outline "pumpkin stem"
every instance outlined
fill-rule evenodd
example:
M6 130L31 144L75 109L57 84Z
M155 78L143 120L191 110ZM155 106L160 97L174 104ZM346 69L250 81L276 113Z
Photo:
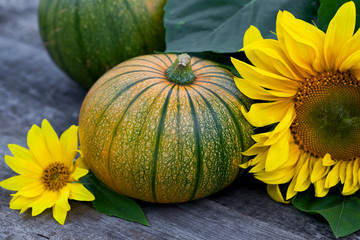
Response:
M167 77L169 81L182 85L189 84L193 83L193 82L196 77L191 67L191 58L188 54L184 53L184 54L179 55L175 61L166 71Z

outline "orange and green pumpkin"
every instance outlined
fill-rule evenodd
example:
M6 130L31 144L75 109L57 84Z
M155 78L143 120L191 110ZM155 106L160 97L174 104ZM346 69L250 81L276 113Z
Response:
M149 54L155 51L163 51L165 48L165 29L163 25L164 7L166 0L41 0L38 11L40 32L45 46L54 62L71 78L85 88L89 89L96 80L105 72L119 63L133 57L145 54Z
M241 106L248 108L250 104L249 100L242 95L234 84L232 73L209 61L197 58L190 59L186 54L178 57L174 54L158 54L136 57L120 64L102 76L89 91L83 103L79 118L79 129L80 145L85 160L89 167L99 179L113 190L133 198L151 202L168 203L183 202L204 197L223 189L235 179L239 171L239 164L244 161L241 152L251 146L252 128L243 117L240 110Z

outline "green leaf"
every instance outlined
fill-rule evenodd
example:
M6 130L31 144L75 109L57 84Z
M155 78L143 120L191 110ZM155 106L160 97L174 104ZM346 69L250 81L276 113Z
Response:
M295 207L300 210L305 212L319 214L323 216L328 222L333 232L336 237L342 237L350 234L360 229L360 198L354 195L350 196L342 196L339 191L335 193L331 192L323 198L318 198L314 196L314 192L309 190L305 192L298 193L292 202Z
M96 178L94 174L90 173L80 180L88 190L94 194L95 199L92 203L96 210L101 213L111 216L115 216L126 220L140 223L145 225L150 226L142 210L137 203L133 200L123 195L117 193L113 191L106 186Z
M338 9L345 3L349 1L350 0L321 0L321 4L319 8L318 15L318 20L319 28L323 30L325 32L331 20L334 16ZM352 0L355 4L357 10L356 19L356 25L355 30L357 30L360 26L360 0Z
M243 37L246 30L252 25L256 26L261 32L264 38L273 38L277 37L271 32L275 32L276 17L279 10L288 10L298 18L311 22L317 14L319 4L319 0L228 0L224 1L214 0L184 0L180 1L176 0L168 0L165 9L164 23L166 31L167 52L204 52L231 53L236 52L243 47Z

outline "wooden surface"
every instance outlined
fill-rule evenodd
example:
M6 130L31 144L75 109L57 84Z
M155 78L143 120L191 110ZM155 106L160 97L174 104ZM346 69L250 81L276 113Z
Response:
M19 216L19 211L10 210L8 206L11 192L0 188L0 239L157 239L267 239L334 239L328 224L318 217L303 213L290 206L274 202L266 194L265 186L248 175L243 175L227 189L207 198L183 204L161 205L139 202L145 213L151 226L150 227L103 215L95 211L89 203L72 201L70 211L64 226L59 225L52 217L51 209L36 217L31 217L30 210ZM0 0L0 157L0 181L15 174L4 163L3 156L10 153L7 147L8 142L26 146L26 134L32 124L40 124L43 118L48 119L55 129L60 133L73 124L77 124L78 112L86 92L62 73L53 63L43 48L38 32L37 19L37 10L38 0ZM343 239L360 239L360 233L356 233Z

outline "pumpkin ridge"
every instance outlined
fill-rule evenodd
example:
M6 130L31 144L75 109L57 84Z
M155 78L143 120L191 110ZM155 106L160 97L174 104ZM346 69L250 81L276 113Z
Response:
M191 66L193 67L199 63L205 60L203 59L199 59L193 63L192 64Z
M227 161L222 161L226 159L224 150L223 145L224 147L224 139L222 127L219 123L216 112L215 111L211 105L211 103L203 96L201 92L200 92L196 89L190 86L189 87L191 88L196 92L198 93L201 98L202 98L210 112L212 117L215 124L215 128L219 138L219 143L221 147L220 153L220 157L219 161L221 161L225 164L223 165L224 167L225 173L228 171L226 171L229 167L229 162ZM226 183L226 178L227 180L228 176L222 173L220 176L221 176L221 180L218 181L222 184L217 184L218 186L219 187L215 190L214 191L216 192L224 187L224 183Z
M222 75L226 77L227 77L229 76L225 73L221 72L203 72L205 73L200 73L196 76L202 76L207 77L212 76L214 77L218 75L209 75L212 74L217 74ZM228 79L230 82L230 80L233 81L233 79L231 78L225 78Z
M184 88L180 85L177 85L177 105L176 126L177 133L180 133L181 125L180 127L181 117L180 94L180 88ZM181 145L180 134L177 134L177 148L179 152L179 161L182 162L183 162L183 151L179 150L184 148Z
M239 133L239 137L242 149L242 151L244 151L245 145L243 139L243 132L241 131L241 127L239 124L240 121L238 120L232 110L224 100L216 93L210 89L209 89L206 87L199 85L197 85L205 89L213 94L216 98L220 100L220 101L223 105L228 111L230 116L233 121L237 131Z
M142 30L142 28L137 27L142 25L139 22L136 14L132 8L132 4L129 3L128 0L123 0L124 4L126 5L125 7L128 11L133 17L133 21L135 22L136 30L141 36L141 38L145 40L145 44L142 46L145 51L145 52L149 52L148 45L147 37Z
M148 107L148 112L151 112L153 108L153 106L157 99L157 97L153 100L153 104ZM138 137L142 134L143 130L144 124L143 125L140 129ZM147 119L145 117L143 121L146 122ZM158 94L159 96L163 90ZM166 85L169 86L171 86L171 84ZM161 83L160 81L159 83Z
M115 67L111 70L114 70L127 68L131 67L130 68L134 67L147 68L153 70L154 70L158 73L160 73L164 76L165 76L164 72L158 69L154 68L150 66L145 65L133 64L132 65L128 65L117 67Z
M39 22L41 21L40 19L46 18L46 15L40 14L43 12L49 12L50 10L50 1L44 1L46 2L41 2L39 5L38 12L38 16ZM39 28L41 32L48 33L48 29L49 25L41 24L39 24ZM48 37L47 39L48 34L43 34L45 35L41 36L45 46L47 46L46 45L48 41ZM54 20L53 19L52 25L55 25L53 24ZM45 10L42 10L43 9Z
M79 11L80 1L76 1L75 6L74 13L75 11L74 20L74 28L76 33L78 33L74 36L77 38L77 43L80 54L82 57L80 58L84 65L85 66L86 66L86 62L84 58L84 56L87 56L86 51L83 44L84 43L82 33L81 34L80 22ZM87 84L85 85L91 86L93 83L90 77L90 75L92 75L96 74L96 72L89 68L85 70L87 77L82 79L87 80ZM69 0L71 1L73 0Z
M108 174L111 182L113 182L112 174L108 171L108 169L111 169L110 162L111 164L110 157L112 147L114 140L117 135L118 127L119 129L120 124L124 118L127 112L133 103L142 95L148 90L155 85L156 85L162 82L158 82L148 86L136 95L129 103L126 107L115 127L112 137L109 147L108 151L107 162L106 164L108 168L107 167ZM157 97L171 84L167 84L156 97L155 99L159 98ZM111 185L114 186L117 188L117 185L113 184Z
M151 182L153 197L154 202L156 202L156 181L157 165L159 150L160 141L164 128L165 119L169 102L170 97L173 90L176 85L174 84L170 89L165 100L163 107L161 111L161 115L158 128L155 145L153 160L154 158L153 165L153 170L151 174L152 177Z
M109 80L103 83L99 86L96 88L98 89L111 82L116 80L119 77L121 77L128 74L133 73L144 72L148 72L145 70L134 70L136 71L131 71L119 74L111 78L109 78ZM164 78L158 77L148 77L145 79L161 79L166 80L165 76Z
M204 80L202 81L201 79L206 78L215 78L224 80L230 82L232 84L234 82L233 79L229 80L231 79L222 76L214 75L202 75L200 79L199 81L199 78L197 82L207 82L211 83L208 81L204 81Z
M200 133L200 129L194 105L191 97L187 88L185 86L185 88L188 98L191 110L191 113L193 117L194 125L194 129L193 127L195 139L195 149L197 161L196 174L195 178L195 182L193 191L189 200L193 200L195 197L198 190L199 183L200 179L200 173L202 169L202 163L201 144Z
M111 34L106 35L106 36L112 43L116 43L118 40L122 39L122 37L113 21L110 22L110 19L112 20L112 18L107 18L109 19L108 25L107 23L105 28L110 29ZM97 8L102 7L103 9L103 16L107 16L108 14L108 9L112 9L114 6L110 5L108 0L100 0ZM114 59L124 59L124 53L121 51L112 51L111 54L112 55L111 58ZM114 1L112 0L109 2L111 3ZM117 64L118 62L114 63ZM122 42L124 41L123 39Z
M206 83L211 84L217 86L233 96L235 98L243 104L247 104L245 102L244 103L242 98L241 98L229 89L224 86L213 82L205 81L197 81L197 83ZM194 84L195 85L203 88L207 88L206 87L200 84Z
M161 55L164 55L169 61L171 66L173 63L173 62L171 58L170 58L168 54L164 53Z
M49 51L50 55L55 57L56 56L59 62L59 66L63 66L61 68L65 69L63 70L66 74L68 72L68 68L63 58L63 53L56 44L56 48L55 46L54 50L56 53L56 54L52 51ZM61 2L57 2L55 6L53 11L56 12L58 12L58 10L60 7ZM56 23L56 19L54 18L52 22L52 26L56 26L55 21ZM48 2L50 2L49 0Z
M153 54L151 56L156 58L162 62L167 68L169 67L168 64L165 63L164 60Z
M102 86L107 84L113 81L114 80L118 79L117 78L128 74L142 72L149 72L145 70L132 70L134 71L130 71L123 73L117 75L112 77L107 81L103 83L99 86L97 88L103 87ZM159 73L156 72L152 72L157 74ZM159 77L153 77L156 78L161 78ZM166 79L165 77L162 79Z
M151 79L158 79L158 77L153 77L149 78L144 78L139 80L135 82L130 85L129 85L124 88L113 97L106 105L104 110L101 114L98 119L99 120L103 117L108 108L112 105L114 101L120 97L121 95L132 87L138 84L143 82L144 81ZM154 86L163 82L158 82L148 86L150 87ZM96 126L100 123L98 122L97 121Z
M147 62L156 66L163 70L165 73L166 67L163 66L158 64L159 63L156 63L153 61L145 59L139 57L139 58L134 59L134 60L138 60L142 61Z
M208 68L221 67L219 65L211 64L212 65L208 65L202 66L200 67L195 70L192 71L195 72L199 70L206 69L204 68Z

